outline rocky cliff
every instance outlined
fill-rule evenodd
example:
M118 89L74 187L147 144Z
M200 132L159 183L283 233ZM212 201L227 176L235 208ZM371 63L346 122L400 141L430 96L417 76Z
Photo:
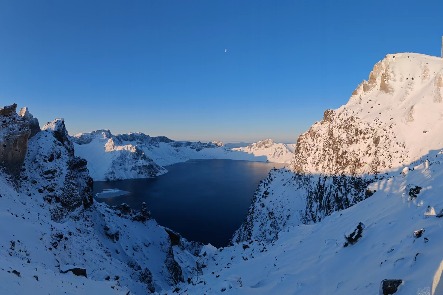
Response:
M348 103L336 110L326 110L322 121L316 123L305 133L300 136L297 141L296 151L292 169L296 172L303 173L347 174L374 174L391 170L418 159L430 150L440 148L443 141L440 137L439 131L443 124L443 106L441 96L443 85L443 63L441 58L411 53L388 55L375 65L367 81L362 82L354 91Z
M0 109L0 122L1 126L0 131L0 165L7 173L15 178L19 176L27 150L28 142L29 138L34 136L40 129L38 121L28 112L27 108L21 109L19 114L16 113L17 104L14 104Z
M424 156L430 151L441 148L443 144L441 133L443 129L443 105L441 97L442 89L443 59L414 53L388 55L374 66L367 81L362 82L353 93L348 103L336 110L326 110L323 119L315 124L298 138L295 150L295 155L288 171L271 171L269 178L261 183L256 193L246 221L233 237L233 241L239 242L250 239L272 241L277 238L280 231L290 225L317 222L336 211L345 209L371 196L374 192L367 188L369 184L386 176L388 172L396 171Z
M22 173L21 189L25 194L32 195L36 188L38 194L47 202L51 209L52 216L54 220L59 220L65 217L70 212L82 206L86 208L90 206L93 202L92 191L93 182L88 173L86 160L74 156L74 148L62 119L57 119L43 126L42 130L29 140L25 161Z
M140 294L159 292L185 280L196 273L195 259L192 254L201 247L198 243L191 243L159 225L151 217L145 205L140 213L124 204L115 208L93 202L92 191L93 182L88 172L86 159L75 156L74 145L66 129L63 118L48 123L40 130L37 122L25 107L17 114L15 104L0 110L2 126L0 130L2 149L0 168L0 220L1 250L6 252L2 254L0 274L1 281L14 282L2 285L0 289L5 293L28 293L32 290L54 293L85 293L95 289L95 293ZM12 186L8 178L14 177L16 187Z

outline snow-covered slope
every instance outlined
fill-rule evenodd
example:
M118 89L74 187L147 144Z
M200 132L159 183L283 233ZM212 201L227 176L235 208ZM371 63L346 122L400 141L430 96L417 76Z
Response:
M327 110L322 121L316 123L298 139L293 166L293 170L306 173L355 174L385 172L411 162L434 150L443 147L442 129L443 125L443 59L415 53L402 53L387 56L375 65L368 80L359 85L352 95L348 103L335 111Z
M380 283L386 279L394 279L403 280L395 295L426 294L443 294L442 272L443 268L442 236L443 218L435 217L443 208L443 152L433 151L425 157L410 165L401 174L401 170L390 173L383 179L372 183L369 188L374 194L369 198L347 209L331 214L318 223L308 224L291 222L279 233L278 238L271 243L249 240L221 249L203 247L198 262L205 266L199 276L193 279L193 284L183 284L179 286L181 294L338 294L379 294ZM285 195L286 188L289 184L285 170L277 170L272 173L274 193ZM345 238L358 228L360 223L362 230L361 237L353 245ZM275 208L287 205L285 199L279 204L274 204ZM423 229L422 233L413 234Z
M71 137L75 144L76 155L88 160L88 168L94 180L108 180L153 177L167 172L165 166L193 159L224 159L258 161L266 161L282 163L289 163L294 154L288 150L289 145L274 143L268 140L254 144L249 148L230 149L225 147L219 142L204 143L200 142L174 141L166 137L151 137L142 133L134 133L114 135L108 130L100 130L89 133L82 133Z
M335 111L327 110L322 121L316 123L298 139L293 162L289 168L271 171L268 178L260 182L245 222L233 237L233 246L218 250L208 247L203 250L198 261L206 266L193 286L181 285L181 293L280 294L378 294L393 294L379 290L383 280L402 280L396 294L443 294L442 272L443 260L441 229L443 225L443 201L441 194L443 179L443 144L442 59L419 54L406 53L389 55L375 66L368 79L356 89L348 103Z
M384 177L383 173L396 170L427 154L432 151L443 147L443 102L439 99L442 89L443 59L419 54L403 53L388 56L374 66L368 81L364 81L354 92L348 103L336 110L325 111L323 120L314 124L309 130L298 138L293 161L284 181L270 179L259 186L246 221L233 238L237 241L252 238L264 240L274 240L290 220L306 223L317 222L334 212L351 206L371 196L372 192L367 189L368 184ZM285 183L284 191L280 191L281 183Z
M265 156L269 162L282 163L289 163L293 160L294 156L293 152L295 148L295 144L290 144L276 143L271 139L265 139L244 147L237 148L233 148L234 151L240 151L257 156Z
M77 156L84 158L88 161L88 168L94 180L113 180L117 179L153 177L165 173L165 169L157 164L150 158L149 158L139 146L130 143L126 140L112 135L109 130L99 130L91 133L81 134L72 137L75 147L75 152ZM150 143L159 143L146 136L144 139L140 134L138 141L144 140Z
M443 125L443 59L418 54L406 53L389 55L375 66L368 79L356 89L348 103L335 111L326 110L323 120L315 124L298 139L291 167L273 171L259 185L245 222L233 237L233 246L217 249L209 245L203 247L186 241L150 219L146 208L141 212L132 212L126 205L113 209L102 204L90 203L86 167L72 152L72 147L79 150L76 154L91 157L91 169L96 177L144 177L164 172L160 166L195 157L215 158L230 155L257 157L244 151L229 151L221 147L171 141L165 138L152 138L142 134L112 135L104 131L78 136L73 146L58 119L31 136L29 131L30 115L12 117L5 122L12 135L22 136L14 124L24 121L29 140L24 159L23 152L0 154L3 165L12 165L8 173L17 173L17 164L24 163L19 191L4 173L0 173L0 280L0 293L82 293L91 291L102 294L129 292L139 294L153 291L180 294L382 294L379 290L383 281L400 284L396 294L443 294L443 254L441 250L443 219ZM1 109L0 115L10 116L10 109ZM125 163L140 163L134 171ZM10 137L0 134L0 142L6 142ZM54 214L54 208L61 208L61 214ZM128 150L131 156L119 156ZM262 159L267 160L268 153Z
M50 206L37 191L28 196L22 193L17 193L1 174L0 179L1 194L0 211L0 255L1 259L0 274L0 294L74 294L94 292L94 294L125 294L129 291L133 294L144 294L169 288L193 274L193 268L186 264L188 260L193 261L192 255L184 248L191 249L195 247L183 240L178 241L174 246L168 233L152 219L145 219L140 212L129 213L124 207L114 210L100 203L95 203L86 210L80 208L72 212L61 221L53 221Z
M164 228L151 219L148 209L145 205L139 213L124 205L113 209L103 204L92 202L92 180L89 176L85 160L74 156L74 147L66 130L63 120L59 119L49 123L27 140L21 140L25 156L20 153L4 153L10 161L6 162L21 167L20 178L14 178L0 171L0 257L0 294L75 294L92 292L98 294L144 294L167 289L195 274L196 266L192 253L200 248L198 244L188 242L172 231ZM15 106L6 108L8 112L0 112L2 119L5 123L3 136L0 140L1 145L12 139L11 135L18 134L15 125L19 123L26 136L31 136L30 127L32 120L23 120L23 116L16 115Z

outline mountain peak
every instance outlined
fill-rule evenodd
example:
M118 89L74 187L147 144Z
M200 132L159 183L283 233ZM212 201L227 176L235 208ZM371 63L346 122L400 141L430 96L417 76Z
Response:
M375 64L369 76L368 80L363 81L352 93L351 101L355 97L360 98L368 95L372 95L376 92L395 95L409 96L412 89L422 86L432 80L439 80L441 76L441 72L443 67L443 60L437 57L415 53L399 53L395 54L389 54L382 60ZM437 99L441 101L441 96Z
M443 60L437 57L414 53L399 53L388 55L374 66L367 81L363 81L353 93L348 103L336 110L326 110L322 121L315 124L305 133L301 135L298 141L296 156L293 167L297 172L304 172L342 174L377 173L400 167L418 159L431 150L440 148L443 144L440 134L443 127Z

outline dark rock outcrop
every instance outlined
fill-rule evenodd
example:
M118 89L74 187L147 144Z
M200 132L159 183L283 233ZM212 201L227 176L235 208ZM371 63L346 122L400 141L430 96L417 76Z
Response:
M234 234L232 241L237 243L250 240L255 240L271 242L276 240L280 231L284 228L289 220L296 218L301 222L305 224L320 222L324 217L329 215L336 211L346 209L371 196L373 192L366 189L372 180L362 176L334 175L314 175L299 173L295 173L285 170L271 170L267 178L261 182L253 197L252 202L245 220L239 229ZM297 207L296 211L290 206L291 202L280 205L279 202L282 197L271 193L274 188L273 186L275 179L281 179L277 185L284 185L292 194L283 197L292 198L299 198L305 201L304 207Z
M367 186L373 181L364 177L340 175L328 176L324 175L318 176L298 174L293 178L297 181L302 182L306 189L306 207L301 217L302 222L306 224L313 222L320 222L324 217L329 215L336 211L344 210L364 200L373 194L368 194Z
M146 284L147 288L147 289L150 293L154 293L155 291L155 287L151 271L147 268L146 268L140 273L139 278L140 282Z
M60 272L64 274L70 272L77 276L82 276L86 278L87 278L87 273L86 269L82 268L74 267L75 268L70 268L63 271L61 270Z
M72 211L82 206L86 208L90 207L93 202L92 190L93 186L93 181L88 172L86 160L74 156L74 148L62 119L57 119L44 126L42 130L29 140L27 152L21 176L22 178L21 189L24 193L31 194L37 188L38 192L44 199L47 203L51 204L50 210L54 220L59 220L65 217L67 213Z
M28 111L27 108L23 108L18 115L16 112L17 105L15 104L10 106L6 106L0 110L0 165L4 170L7 173L15 178L19 176L26 155L28 143L28 139L40 131L38 120L34 118Z
M408 192L409 197L412 201L412 199L416 199L418 194L421 192L422 187L418 186L413 186L412 188L411 186Z
M401 279L385 279L381 282L380 289L380 295L391 295L397 292L398 288L403 282Z
M420 238L423 234L425 231L425 229L421 228L423 229L416 230L413 232L413 236L416 238Z
M325 111L323 120L314 124L309 130L298 138L295 153L295 158L291 168L298 173L315 173L339 175L344 174L349 175L372 174L377 174L381 171L387 168L391 168L404 160L399 152L399 157L395 158L389 154L389 148L396 145L401 151L405 147L397 142L393 142L395 136L388 125L377 120L371 123L366 122L353 115L349 114L345 111L338 113L331 110Z
M344 247L346 247L350 245L354 245L362 236L363 230L365 228L364 224L360 222L354 230L353 232L348 235L345 235L346 242L344 243Z
M144 202L143 201L141 207L140 211L136 212L132 219L135 221L144 222L150 219L151 218L151 214L146 203Z
M174 252L171 245L167 254L165 262L166 267L170 275L171 283L175 285L181 282L184 282L183 272L180 266L177 261L176 261L174 256Z
M170 240L171 246L179 246L181 238L179 234L167 228L165 228L165 230L168 235Z

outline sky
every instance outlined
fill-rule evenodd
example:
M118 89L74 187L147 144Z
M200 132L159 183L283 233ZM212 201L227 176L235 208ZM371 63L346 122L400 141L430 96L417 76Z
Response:
M440 56L443 28L443 1L379 1L292 1L184 0L102 1L63 0L0 0L0 105L17 103L19 107L27 106L42 125L56 118L64 118L70 134L109 128L113 133L142 132L153 136L164 135L177 140L221 140L225 142L252 141L268 138L281 142L293 142L315 122L321 120L324 110L337 108L347 102L352 92L362 80L367 79L374 64L389 53L414 52Z

